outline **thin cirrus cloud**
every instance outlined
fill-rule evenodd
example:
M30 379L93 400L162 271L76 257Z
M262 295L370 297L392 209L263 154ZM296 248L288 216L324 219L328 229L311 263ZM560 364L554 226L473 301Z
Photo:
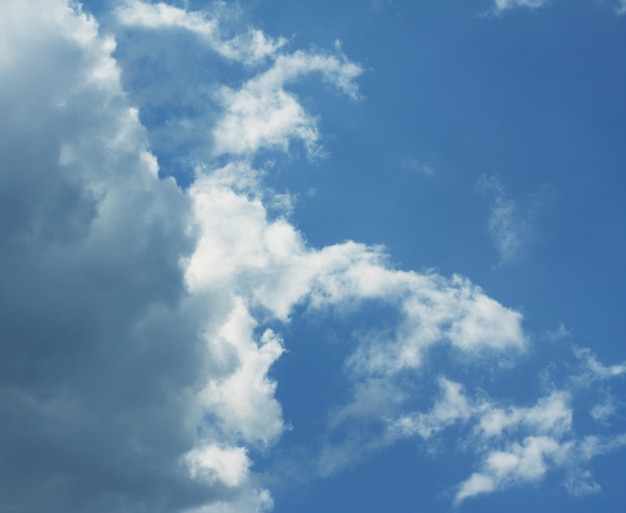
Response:
M193 180L183 188L172 178L163 178L150 146L155 140L123 85L123 60L115 57L116 40L76 4L62 0L5 1L0 7L0 136L4 165L0 174L1 243L0 406L3 422L0 428L0 509L16 512L195 512L199 513L262 512L273 508L271 489L254 468L255 457L276 447L287 428L271 369L289 346L279 331L301 315L346 316L368 302L394 310L394 324L360 334L344 364L349 398L330 414L326 435L347 427L346 443L314 448L319 474L331 475L354 462L353 447L371 455L402 438L418 435L427 442L454 427L468 424L481 444L475 455L477 470L458 487L457 502L518 483L535 482L554 467L574 469L568 482L571 490L597 489L583 463L623 446L623 438L574 437L571 425L571 390L553 391L530 406L519 406L465 393L466 385L442 376L442 396L430 410L412 410L414 388L404 386L406 374L418 375L436 350L445 350L447 359L479 368L486 362L504 368L530 348L521 313L498 303L465 277L394 269L384 248L348 241L320 248L312 247L290 221L283 199L264 184L265 168L252 162L261 151L289 152L292 142L300 141L311 156L322 152L317 124L289 86L310 73L354 100L360 98L355 81L363 70L335 48L332 52L290 51L285 40L245 26L235 35L223 31L218 13L193 12L166 4L130 0L119 5L108 31L154 31L165 39L178 31L189 33L217 57L241 66L242 85L222 84L205 97L193 95L189 105L205 113L199 99L213 103L209 122L190 116L191 131L200 127L208 137L211 159L195 161ZM587 380L592 384L622 376L622 366L604 366L583 350ZM133 48L150 55L150 46Z

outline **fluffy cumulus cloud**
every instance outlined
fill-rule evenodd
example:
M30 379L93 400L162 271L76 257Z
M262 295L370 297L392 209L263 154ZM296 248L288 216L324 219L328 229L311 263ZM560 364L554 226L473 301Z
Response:
M3 168L0 176L2 200L2 293L0 407L4 421L0 430L2 509L9 511L181 511L195 507L246 503L253 512L270 504L268 493L255 484L245 443L258 444L275 437L282 427L280 408L273 399L273 386L264 373L282 349L279 339L268 334L257 338L247 329L245 313L235 295L220 296L220 290L189 290L184 267L195 247L193 204L172 179L159 179L157 161L148 149L146 133L120 85L120 70L112 56L115 40L100 34L97 22L76 5L57 0L23 2L4 2L0 8L2 61L0 93ZM230 387L246 393L226 402L220 394ZM251 400L267 404L263 414L250 413ZM244 318L237 330L228 328L236 317Z
M214 154L251 154L262 148L278 148L287 151L289 143L292 139L299 139L310 154L314 154L318 148L318 140L319 136L315 118L308 114L300 104L294 94L286 91L284 86L306 74L319 73L323 79L354 98L358 95L353 81L362 71L359 66L349 61L343 56L312 54L299 51L292 54L278 56L270 69L245 83L241 89L235 90L225 87L220 91L220 98L225 110L225 116L220 119L214 130L215 142Z
M624 445L623 439L574 437L569 392L557 390L530 406L517 406L466 393L463 384L441 376L441 398L428 410L411 410L413 389L404 387L406 376L418 376L435 351L442 350L458 364L506 366L530 346L519 313L500 304L465 277L399 270L391 266L383 248L350 241L313 249L289 220L289 198L264 186L265 168L253 158L261 152L287 152L296 140L312 155L322 153L315 116L306 110L290 86L310 73L354 100L359 97L355 80L363 70L339 51L289 51L286 41L247 27L234 34L224 28L219 12L194 12L166 4L129 0L120 4L107 31L154 31L160 34L188 33L217 58L240 66L247 79L221 86L202 100L213 103L210 130L204 159L195 158L192 182L184 187L162 172L149 144L156 141L122 83L121 61L115 59L116 40L77 4L62 0L4 1L0 6L0 150L3 162L0 172L0 316L0 510L18 513L55 512L247 513L270 510L274 500L255 470L255 457L272 449L286 428L271 369L290 343L279 332L300 312L341 317L371 303L394 312L393 323L360 332L344 364L350 398L330 415L329 432L356 423L378 423L384 437L351 438L335 451L347 461L318 456L320 473L329 473L346 465L353 446L372 451L414 434L428 441L454 426L469 425L479 445L477 470L458 488L457 501L519 482L535 481L577 452L580 463ZM592 384L622 375L624 365L604 366L582 349L583 378ZM579 464L568 482L571 490L593 489L597 486ZM597 405L594 416L607 420L609 406ZM197 95L189 105L205 113ZM191 116L191 132L199 127Z

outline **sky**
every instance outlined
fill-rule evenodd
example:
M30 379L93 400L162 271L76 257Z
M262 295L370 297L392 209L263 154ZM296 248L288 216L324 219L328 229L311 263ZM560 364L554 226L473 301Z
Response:
M0 513L310 513L588 511L621 512L626 498L626 349L623 326L626 243L626 2L622 0L342 0L242 0L238 3L201 0L3 0L0 11Z

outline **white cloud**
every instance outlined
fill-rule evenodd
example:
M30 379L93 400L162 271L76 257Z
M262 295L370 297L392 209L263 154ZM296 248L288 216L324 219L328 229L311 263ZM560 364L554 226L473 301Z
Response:
M315 118L305 112L294 94L286 91L284 87L305 75L319 72L324 80L353 98L359 97L353 81L363 70L357 65L350 62L342 55L322 55L298 51L292 54L278 56L270 69L248 81L238 91L224 86L220 93L220 102L225 110L225 114L217 123L213 131L214 141L214 154L219 155L226 153L250 155L261 148L279 149L286 151L291 140L298 139L303 143L308 153L312 155L318 151L319 134Z
M532 230L530 220L530 212L523 213L517 203L506 195L504 186L498 177L482 175L478 185L479 190L492 196L493 202L488 222L488 228L493 244L497 251L502 265L508 265L518 263L525 257L532 237Z
M271 330L266 330L258 342L254 340L253 331L256 323L245 306L242 300L238 299L229 317L221 328L217 336L207 337L210 352L213 359L226 365L234 358L238 363L234 371L223 377L211 378L202 395L206 409L218 417L220 424L227 433L239 433L244 441L251 443L258 442L268 444L281 434L283 428L281 407L273 396L277 385L266 377L272 364L279 358L283 351L282 342Z
M548 471L561 469L570 473L564 485L571 495L584 495L600 491L600 486L591 479L591 473L584 467L590 460L600 455L615 451L626 445L626 434L603 438L594 436L576 437L572 429L572 409L565 394L556 392L538 401L535 406L528 408L511 407L505 415L502 410L482 405L478 408L480 417L476 432L481 438L483 443L479 445L479 451L485 451L479 471L474 473L459 485L455 500L457 504L477 495L499 491L511 487L541 481ZM505 449L498 448L500 444L490 442L494 436L505 443ZM523 437L520 441L516 440L517 430L531 434Z
M546 4L549 0L494 0L494 11L500 13L513 8L520 7L524 7L534 9L541 7Z
M572 411L568 394L561 392L553 392L549 396L539 399L535 406L523 408L513 406L505 409L496 407L481 408L484 410L477 426L483 437L501 437L504 431L523 427L528 428L537 433L550 433L556 435L560 435L570 430L572 422Z
M513 406L503 407L484 398L471 399L466 396L463 385L441 377L440 384L442 396L427 413L420 412L401 416L390 423L390 429L396 436L401 438L418 434L425 439L457 423L467 423L474 424L473 435L484 444L489 444L496 440L506 436L513 436L522 431L543 435L560 436L570 431L572 423L572 410L568 393L556 391L538 400L535 405L527 407Z
M555 439L545 436L529 436L524 439L522 443L513 443L504 450L492 451L486 457L480 472L474 474L460 485L454 501L458 504L469 498L479 494L492 492L510 485L539 481L545 475L551 462L562 462L570 449L570 444L561 444Z
M183 458L184 463L188 465L190 473L193 478L207 480L210 482L220 481L228 486L233 487L239 486L249 473L250 461L247 456L245 448L239 447L234 447L222 448L216 445L210 445L205 447L197 448L186 454Z
M542 335L542 338L552 342L555 342L572 336L572 334L563 323L559 323L556 329L548 331Z
M433 167L431 164L422 162L415 158L402 155L394 155L401 167L408 171L426 175L431 175L435 172Z
M617 14L620 15L625 14L626 12L626 0L620 0L619 6L617 8Z
M449 440L456 438L456 444L474 453L480 460L479 470L474 472L458 486L455 501L457 505L474 496L497 492L512 486L520 486L541 481L549 471L561 470L568 473L564 486L571 495L583 495L600 491L600 485L594 482L585 466L594 457L620 449L626 443L624 435L602 438L594 436L577 437L573 429L573 405L569 392L555 391L541 398L532 406L503 406L486 398L483 391L474 398L467 395L462 385L443 378L440 381L441 395L430 410L399 415L388 422L386 431L375 449L391 444L400 439L417 435L428 441L436 435L443 437L443 431L458 428ZM463 426L471 426L470 431L464 430ZM459 441L458 433L470 433L462 435Z
M599 491L600 487L592 478L591 472L580 467L597 456L611 452L626 445L626 438L623 434L612 437L601 439L590 435L578 440L562 440L548 436L529 436L521 443L514 442L504 450L489 451L483 462L481 471L474 474L460 485L456 498L457 503L478 494L499 490L512 486L535 482L543 478L550 469L570 469L570 475L565 483L566 490L573 495L583 495ZM492 486L488 489L475 486L476 481L490 482Z
M597 422L601 424L608 425L609 423L609 419L615 415L617 411L617 406L615 398L611 395L607 394L604 400L594 405L590 411L591 417Z
M161 48L162 60L168 63L168 74L160 74L149 80L163 64L149 66L144 63L155 58L149 53L144 56L132 38L132 49L124 48L119 54L130 62L130 76L125 79L142 88L142 95L137 99L151 109L160 106L161 111L171 112L172 118L153 135L163 148L192 144L198 148L210 147L211 151L202 148L199 153L206 159L225 154L250 156L262 148L286 151L291 141L300 140L310 156L322 154L316 117L305 111L295 94L286 89L307 75L317 74L327 83L354 99L359 98L354 80L363 70L344 56L337 41L334 53L296 51L288 54L284 49L286 42L285 38L271 39L258 29L244 27L244 35L238 34L228 39L223 25L231 25L231 31L242 31L237 22L226 22L224 12L221 16L205 11L191 11L161 3L152 4L137 0L129 0L116 9L117 20L124 35L129 29L140 27L161 32L165 29L177 28L197 36L207 48L211 49L224 59L256 66L249 69L256 70L267 62L272 62L271 66L243 83L241 87L226 86L215 81L215 76L205 70L205 65L193 62L194 74L190 74L177 55L172 55L171 44L180 43L174 34L160 33L160 37L169 37L170 44ZM232 19L234 9L223 7ZM145 85L159 81L158 88ZM217 110L223 110L225 115L219 115L216 123ZM181 105L179 109L172 109L172 103Z
M22 508L15 502L4 502L3 507L24 513L49 507L65 511L100 511L115 492L109 475L123 488L139 478L147 489L160 490L152 499L128 494L116 499L119 508L135 512L144 503L154 511L261 511L271 506L271 496L255 481L250 451L272 445L283 431L282 409L275 397L276 384L268 376L269 368L284 351L280 336L262 326L267 315L287 322L295 305L306 301L315 310L339 309L371 298L395 305L404 320L395 337L393 357L382 363L389 371L419 364L408 355L443 340L467 352L525 346L519 315L489 299L467 280L391 270L383 249L350 242L313 250L285 217L270 217L267 207L275 198L261 183L262 174L240 161L215 170L199 165L196 180L185 192L171 179L159 179L158 162L148 149L147 134L121 86L119 65L112 57L114 40L100 36L96 20L60 0L3 3L0 12L2 48L11 49L9 57L2 60L2 154L6 164L0 177L5 222L0 233L3 288L2 312L18 322L3 323L1 360L0 401L5 421L0 441L22 463L0 487L38 490ZM361 70L342 56L298 52L282 56L233 95L216 127L227 127L242 94L281 95L285 85L312 71L353 98L358 96L353 80ZM209 35L211 19L164 6L130 2L120 16L127 22L161 28L173 25ZM257 120L262 137L246 139L245 154L300 136L297 112L309 124L313 118L292 97L296 110L286 112L278 130L270 118L240 117L240 122ZM34 443L48 447L27 460L22 457ZM60 490L53 485L65 475L75 484ZM81 504L73 502L78 490L91 490ZM373 370L378 364L364 356L359 364ZM226 136L216 140L229 149Z
M468 400L463 393L461 385L443 378L439 381L443 392L443 398L436 403L432 410L426 413L419 413L411 415L406 415L401 417L392 423L391 430L403 437L412 435L415 433L419 434L422 438L427 439L433 434L459 421L467 421L474 413L474 408L469 404Z
M604 380L620 376L626 373L626 362L621 363L608 366L606 366L599 362L595 354L588 348L574 347L574 355L583 362L583 374L578 378L589 382L597 380Z
M284 41L245 27L241 36L224 36L220 18L208 12L191 12L162 3L127 1L115 13L126 29L183 30L197 35L224 58L256 66L240 88L221 88L211 125L213 153L228 163L198 162L193 183L184 190L171 179L160 179L157 158L149 151L148 134L121 83L119 64L112 56L116 41L101 35L95 20L62 0L31 0L0 5L0 150L5 164L0 172L0 313L0 408L3 420L0 445L12 458L0 459L0 469L7 479L0 484L0 508L21 513L41 511L89 512L128 511L219 513L267 511L273 500L253 470L255 451L270 449L286 428L270 369L286 349L278 330L292 319L297 306L307 314L349 316L367 301L394 311L397 322L359 332L344 367L354 395L331 414L331 430L354 422L392 427L381 440L352 438L312 462L329 474L350 463L362 448L365 455L413 433L428 438L456 425L471 425L484 453L483 466L460 487L459 500L514 483L540 479L550 466L562 465L572 418L567 393L555 392L526 408L466 397L462 384L441 378L442 397L428 412L404 412L416 392L402 381L420 374L436 346L465 362L506 362L528 348L520 313L498 303L465 277L397 270L383 248L349 241L321 248L311 248L280 206L280 197L263 185L263 172L251 165L255 151L289 148L291 141L300 140L312 155L320 149L316 120L286 88L307 74L314 74L352 98L359 98L355 82L362 69L340 53L283 52ZM622 446L623 441L588 438L578 444L586 459ZM623 374L620 366L606 367L584 355L596 379ZM503 441L498 451L487 442Z
M593 480L591 472L587 471L579 471L569 476L565 483L565 487L570 495L577 496L583 496L601 492L601 486Z
M116 9L116 15L119 22L125 25L153 29L179 28L192 32L203 38L215 51L225 58L250 64L258 63L274 55L287 41L283 38L273 39L267 37L261 30L248 28L244 34L240 34L230 39L226 38L217 18L206 11L189 11L160 2L155 4L145 2L141 0L127 0L121 6Z

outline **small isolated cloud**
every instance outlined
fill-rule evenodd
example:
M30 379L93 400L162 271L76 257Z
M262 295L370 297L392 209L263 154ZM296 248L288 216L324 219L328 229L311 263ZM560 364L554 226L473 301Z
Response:
M415 158L402 155L396 155L396 158L399 165L404 169L411 172L420 174L431 175L435 172L433 167L431 164L422 162Z
M498 13L502 13L508 10L515 8L519 8L523 7L531 9L535 9L541 7L546 4L550 0L494 0L493 12Z
M580 347L574 347L574 353L581 363L582 369L581 373L577 378L587 383L591 383L598 380L606 380L626 374L626 362L607 366L601 363L591 349Z
M626 14L626 0L620 0L620 2L616 10L618 15L621 15Z
M572 333L570 331L563 323L559 323L557 327L553 330L549 330L542 335L542 338L551 342L555 342L571 337Z
M392 0L371 0L371 4L373 9L377 11L379 11L387 8L391 6L392 4Z
M500 265L511 265L521 262L528 254L531 245L534 239L534 231L532 223L538 205L532 203L525 209L520 206L517 201L508 196L504 186L498 177L494 175L489 176L483 175L478 183L478 190L492 199L491 210L487 225L492 242L498 253Z

